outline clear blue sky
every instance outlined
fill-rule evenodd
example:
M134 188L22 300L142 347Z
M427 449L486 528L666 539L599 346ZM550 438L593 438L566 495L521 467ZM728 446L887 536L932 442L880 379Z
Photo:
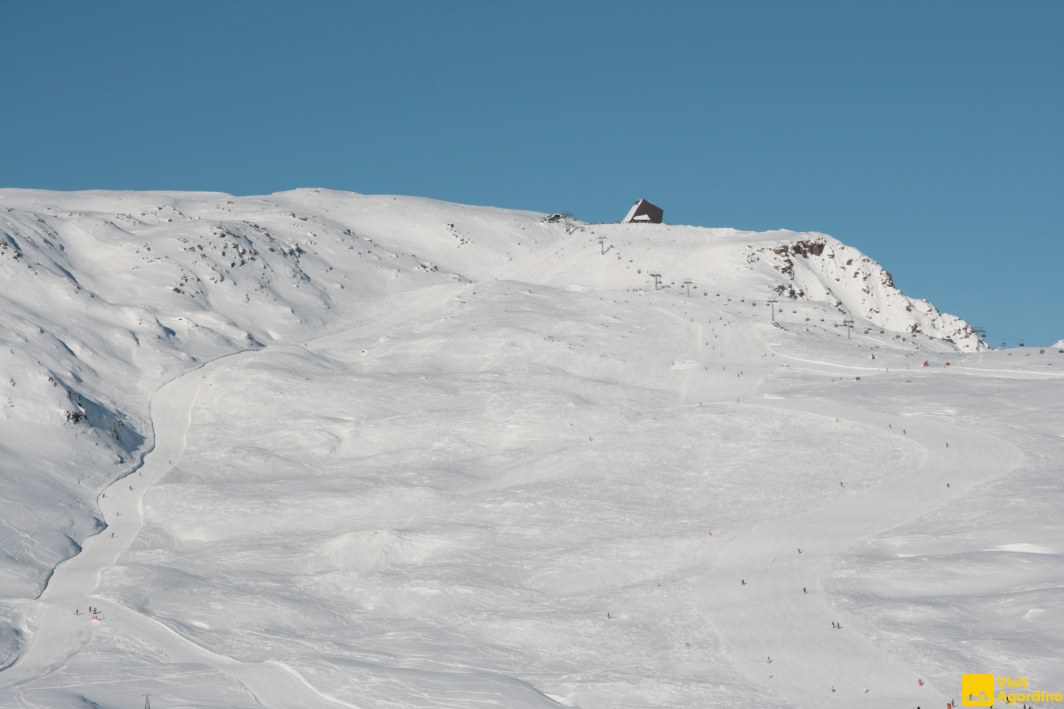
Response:
M1057 0L974 0L610 2L472 0L448 2L202 1L71 2L0 0L4 30L0 50L0 186L69 190L88 188L214 190L250 195L313 185L369 193L412 194L468 203L546 211L569 211L586 220L618 220L637 196L662 205L669 223L826 231L883 263L903 290L987 329L991 344L1049 344L1064 335L1064 2Z

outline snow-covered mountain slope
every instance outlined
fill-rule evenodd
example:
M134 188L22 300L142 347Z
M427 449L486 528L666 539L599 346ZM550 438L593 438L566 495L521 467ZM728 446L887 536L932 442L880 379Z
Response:
M0 447L0 667L0 704L30 707L119 706L148 693L163 706L711 706L942 705L957 693L960 672L1026 673L1048 690L1064 686L1056 651L1064 603L1053 581L1059 573L1064 359L1054 350L987 352L966 323L896 291L886 270L827 235L646 225L568 225L530 213L311 189L250 198L188 193L55 193L0 189L4 426Z
M4 499L27 502L2 548L33 565L37 573L8 579L17 595L34 595L50 570L100 524L89 493L131 464L150 431L144 395L178 373L224 354L317 332L331 324L372 317L375 302L386 295L436 283L457 283L515 277L534 283L569 288L644 289L652 282L647 273L658 268L669 287L692 277L697 292L732 293L758 299L794 295L798 303L829 306L866 324L904 333L923 332L971 351L980 345L967 325L893 289L883 269L828 236L785 233L757 234L677 227L595 226L567 235L562 224L544 224L541 215L461 206L413 198L371 197L305 189L259 199L214 194L120 193L56 193L4 189L0 203L0 276L3 280L5 363L9 441L30 441L31 458L7 445L0 449L5 469L35 468L35 475L0 480ZM598 236L613 245L605 258L594 258Z

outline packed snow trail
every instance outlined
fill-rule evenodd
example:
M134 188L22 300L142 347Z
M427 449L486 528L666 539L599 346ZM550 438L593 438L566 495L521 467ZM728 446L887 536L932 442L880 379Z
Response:
M216 359L163 385L150 399L150 414L156 442L135 472L110 484L99 496L99 506L107 525L101 533L87 539L78 554L57 566L41 596L28 604L26 614L37 619L31 639L17 661L0 675L21 706L30 707L20 688L56 671L92 641L94 623L117 624L157 648L175 661L213 666L235 678L257 705L288 708L334 706L352 708L356 705L322 694L293 669L279 662L244 663L201 647L160 622L111 601L94 596L103 570L112 567L136 537L143 524L143 496L148 488L163 477L181 457L186 445L194 408L204 386L217 371L239 359L288 350L316 350L384 333L444 305L468 284L445 284L393 295L385 300L403 303L375 321L353 328L341 328L297 346L281 343L259 350L244 351Z
M145 455L142 466L135 473L114 482L99 496L100 510L109 524L102 532L86 540L81 552L57 566L46 588L27 615L36 617L35 629L22 656L2 677L23 706L31 706L21 695L20 687L54 672L92 640L94 623L117 624L176 660L211 665L233 676L257 702L280 707L308 707L335 706L350 708L354 705L321 695L294 671L277 663L253 664L239 662L201 648L159 622L94 595L102 572L113 565L138 534L143 522L142 502L145 491L171 469L184 450L193 409L205 380L236 355L219 359L175 379L158 390L151 400L150 409L156 446Z
M94 596L103 570L113 566L140 531L143 521L143 497L146 490L165 475L182 456L196 401L205 382L219 368L236 357L257 355L268 350L242 352L212 361L167 383L151 397L150 410L156 443L134 473L111 484L99 496L99 508L107 524L103 531L87 539L78 554L58 565L39 599L28 603L26 614L36 622L31 638L18 660L1 675L18 699L21 686L51 674L92 641L94 622L121 623L143 638L152 640L171 657L220 667L239 681L259 704L282 707L356 706L318 693L298 673L277 663L253 664L239 662L197 646L159 622ZM448 284L429 288L414 296L407 307L397 309L376 321L360 327L343 329L307 343L315 348L377 334L439 306L466 286ZM89 613L90 607L104 611L100 614Z
M403 304L375 321L356 327L341 327L332 332L315 337L305 342L303 346L312 351L319 351L331 346L341 345L350 341L380 334L417 318L441 307L455 296L470 287L470 284L443 284L422 288L412 293L406 292L391 296L386 300L402 300ZM290 348L293 346L280 343L270 348Z
M36 617L36 626L29 643L17 662L3 674L3 679L14 686L51 673L92 639L92 621L88 608L100 602L93 598L102 570L113 565L138 532L142 522L141 500L145 489L165 473L184 448L184 438L190 422L190 413L207 367L175 379L160 389L151 400L151 411L157 438L155 448L147 453L138 471L111 484L99 497L99 507L108 525L101 533L87 539L77 555L61 563L55 570L41 596L33 602L37 612L28 611L28 615Z

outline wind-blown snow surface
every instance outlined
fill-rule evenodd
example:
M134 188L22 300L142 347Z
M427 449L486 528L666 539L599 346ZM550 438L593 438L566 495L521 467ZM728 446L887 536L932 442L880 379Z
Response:
M145 694L162 707L945 706L967 671L1028 676L1032 687L1062 691L1064 618L1060 473L1064 457L1064 355L1052 348L986 352L964 322L899 293L879 265L826 235L645 225L580 225L571 233L537 214L314 190L251 198L185 193L58 193L0 189L3 427L0 448L0 705L20 707L141 706Z

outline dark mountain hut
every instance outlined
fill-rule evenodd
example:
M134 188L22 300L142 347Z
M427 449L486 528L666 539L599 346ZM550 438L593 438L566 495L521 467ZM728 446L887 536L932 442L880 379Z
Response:
M632 207L621 223L652 223L659 224L663 222L663 210L655 205L644 199L639 199Z

